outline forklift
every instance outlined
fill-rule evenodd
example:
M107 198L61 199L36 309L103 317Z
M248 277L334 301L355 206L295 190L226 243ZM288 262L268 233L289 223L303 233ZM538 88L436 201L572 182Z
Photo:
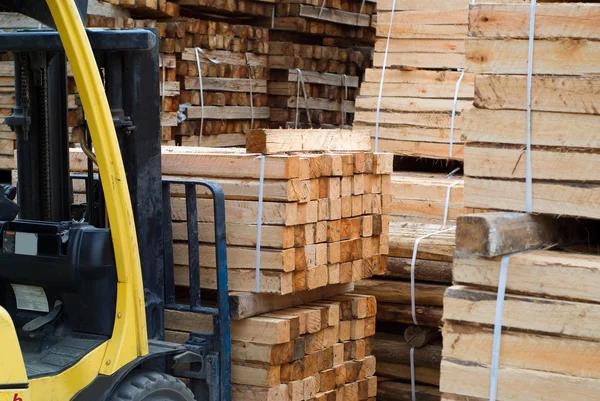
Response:
M0 32L0 52L14 53L16 108L6 121L17 135L17 186L0 186L0 401L159 401L231 401L231 355L226 255L224 193L220 187L211 181L163 180L161 174L161 147L159 77L159 41L155 31L147 29L113 30L84 28L88 0L0 0L0 9L30 16L50 28L28 31ZM217 283L210 305L202 305L200 289L196 192L198 185L209 189L213 196ZM171 184L185 187L189 257L189 293L182 295L175 287L170 199ZM88 157L88 174L72 176L69 169L68 104L67 73L69 68L75 79L83 111L79 124L82 148ZM185 345L165 341L165 313L172 311L211 315L214 329L209 333L191 333ZM74 181L84 180L87 201L78 205L73 202Z

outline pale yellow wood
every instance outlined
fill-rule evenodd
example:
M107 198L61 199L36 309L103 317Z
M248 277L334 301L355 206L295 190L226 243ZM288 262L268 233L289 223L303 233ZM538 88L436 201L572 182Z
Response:
M228 64L236 66L263 67L267 67L268 63L267 56L258 54L239 52L239 53L223 50L204 50L200 57L201 57L201 62L208 62L207 57L224 64ZM192 61L196 62L196 53L195 48L185 48L182 54L182 59L186 61Z
M392 221L390 225L390 244L389 255L396 257L412 257L415 241L420 237L438 232L443 228L438 224L427 224L405 223L400 217L399 222ZM420 259L451 261L454 252L455 242L455 231L451 230L445 232L432 235L420 241L417 256Z
M207 91L230 92L255 93L267 93L267 81L265 80L248 79L240 78L225 78L203 77L203 90ZM190 90L199 90L200 88L199 78L186 76L184 84L185 89Z
M280 371L280 366L274 366L251 363L233 361L231 365L231 379L233 384L243 384L268 388L281 384Z
M371 151L370 137L369 132L356 130L352 131L346 130L304 130L280 129L278 130L253 130L248 132L246 138L246 149L250 152L263 153L267 154L291 152L332 151Z
M299 16L311 19L323 20L332 23L363 27L370 27L370 19L368 15L327 8L316 7L302 4L300 7Z
M584 4L564 2L560 3L540 4L536 7L535 30L535 39L550 38L573 38L600 39L600 33L597 28L600 24L600 12L596 3ZM530 6L525 3L520 4L476 4L471 7L470 16L470 36L490 38L510 38L529 39L529 18Z
M504 304L503 327L509 327L516 330L524 330L535 332L596 340L600 338L597 328L600 323L600 305L596 304L575 302L542 298L537 298L530 296L507 295ZM463 286L453 286L447 290L444 300L444 320L492 326L494 324L496 303L496 293Z
M428 68L438 68L442 69L447 68L465 68L467 64L467 60L464 54L452 54L432 53L389 53L386 60L386 67L398 67L403 66L407 67ZM373 67L383 67L384 57L384 53L379 52L374 54ZM466 51L469 51L468 46Z
M165 310L165 328L178 331L190 332L213 333L213 318L209 315L195 313L170 310Z
M232 401L289 401L288 391L288 387L285 383L280 385L269 388L263 388L246 385L232 385Z
M448 9L464 8L468 8L471 1L469 0L405 0L400 2L396 1L395 6L395 11L418 10L440 10L440 11ZM393 0L377 0L377 7L378 11L391 11L394 3Z
M544 401L567 400L592 401L597 399L597 395L600 390L600 381L596 379L587 379L539 371L509 368L500 368L498 374L498 401ZM440 391L488 399L489 395L490 373L490 367L476 364L462 363L458 361L442 360Z
M532 145L538 145L564 147L600 148L600 133L595 129L600 123L600 116L569 113L532 112ZM524 145L526 140L526 112L514 110L492 110L472 109L465 113L463 122L461 126L465 139L472 142L486 142L520 144Z
M383 97L379 103L380 110L400 112L423 112L427 113L438 112L442 112L451 113L453 106L453 99L433 99L421 98L399 97ZM378 96L360 96L356 102L357 109L364 110L377 110L378 104ZM464 112L472 107L472 101L464 100L459 100L457 103L457 112Z
M400 39L459 39L466 39L468 34L468 26L466 21L462 24L444 25L411 23L403 23L400 21L393 24L390 37ZM382 24L378 23L376 26L377 36L385 38L379 40L386 40L390 29L389 24Z
M379 121L382 126L388 124L413 126L427 128L445 128L449 129L451 125L451 113L402 113L388 112L381 110L379 114L380 119ZM365 111L358 109L355 115L355 125L361 128L366 125L374 125L376 122L376 111ZM455 119L455 127L461 127L463 116L457 115ZM455 139L459 142L459 137Z
M449 144L441 143L417 142L408 141L379 139L379 151L381 151L403 156L431 158L436 159L448 159L463 160L463 144L453 144L452 155L450 155L450 149ZM373 142L376 140L373 137Z
M456 82L440 83L389 82L386 73L385 82L382 92L382 97L398 97L403 96L408 97L431 98L453 98L456 90ZM380 81L376 82L365 82L361 87L361 96L379 96L380 86ZM472 99L474 95L474 84L461 84L459 87L459 98L465 98Z
M370 295L375 296L378 302L383 302L407 304L411 304L411 293L410 282L401 281L383 280L370 279L368 280L362 280L355 283L355 290L361 294ZM421 305L442 306L444 293L446 285L431 284L425 283L415 283L415 300L417 304Z
M302 78L306 84L315 84L353 88L359 88L359 78L356 76L348 76L344 79L343 75L331 73L323 73L311 71L302 71ZM298 74L296 70L288 70L288 81L297 85ZM273 82L269 82L270 85Z
M572 113L599 114L600 102L597 95L600 91L600 77L532 77L532 111L548 111L560 113ZM479 75L476 80L477 90L475 100L475 106L486 109L511 109L526 110L526 99L527 81L526 76L512 75Z
M403 361L404 363L377 362L377 375L380 376L403 380L411 380L411 372L409 364L409 361ZM440 370L426 367L415 367L414 371L415 373L415 381L418 383L427 384L435 386L438 386L440 382Z
M274 366L286 363L292 362L294 355L294 340L286 343L273 345L242 341L232 341L232 361L260 362L270 364Z
M533 212L538 213L595 218L600 218L600 186L592 184L584 184L570 185L563 183L533 182ZM470 207L504 210L525 211L525 181L514 181L465 177L465 206Z
M341 112L342 110L348 113L355 113L355 108L354 101L348 100L341 101L309 97L307 101L303 97L299 97L294 96L287 99L287 108L295 109L298 104L298 109L305 110L308 105L309 110L317 110L336 111Z
M505 367L536 370L587 378L600 379L600 368L598 364L600 357L600 343L591 341L585 341L558 337L516 332L504 330L501 337L501 349L499 365ZM446 358L487 365L491 365L491 353L493 338L493 329L450 323L446 323L443 330L444 348L442 355Z
M600 153L581 152L574 149L564 149L560 148L552 149L535 149L531 150L531 167L533 179L558 181L581 182L594 182L600 179L596 173L596 168L600 166ZM464 155L465 161L465 174L469 176L514 179L525 179L526 173L526 162L525 151L522 147L516 146L511 147L499 145L493 146L479 146L475 144L467 144Z
M394 140L403 141L426 142L430 142L449 143L450 139L450 128L432 128L416 127L408 125L387 125L379 127L379 136L380 140ZM356 122L354 126L359 129L368 129L373 138L376 133L376 126L360 122ZM453 143L458 144L462 142L461 137L461 130L455 127Z
M377 25L389 25L391 21L393 24L399 23L406 24L442 25L467 24L469 12L468 6L462 5L457 5L453 8L445 7L443 11L432 8L427 8L394 13L394 19L392 20L392 12L378 12L377 17Z
M560 39L562 40L535 40L533 63L533 74L582 75L600 75L600 65L596 62L600 57L600 42L596 41ZM467 65L468 70L475 73L490 74L527 74L528 56L528 40L512 40L508 41L500 40L470 39L467 43Z
M511 257L509 261L509 273L507 277L507 291L513 292L587 301L600 302L600 295L596 290L600 284L600 260L599 256L566 252L540 250L539 251L517 254ZM487 287L497 287L500 268L500 258L492 259L470 257L457 252L454 259L453 278L455 283Z

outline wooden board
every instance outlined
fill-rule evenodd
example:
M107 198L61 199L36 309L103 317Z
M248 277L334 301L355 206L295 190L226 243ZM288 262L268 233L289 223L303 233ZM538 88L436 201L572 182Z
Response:
M249 152L271 154L289 152L318 151L370 151L371 147L370 139L370 135L368 131L328 130L253 130L247 133L246 140L246 148Z
M416 142L427 143L431 142L436 143L444 143L449 144L450 140L450 128L435 128L417 127L409 125L390 125L386 124L379 126L379 139L382 140ZM375 137L377 131L375 125L361 122L354 122L354 129L366 129L370 132L372 137ZM453 143L457 145L462 144L461 134L461 130L455 127ZM382 119L388 115L397 115L401 113L389 113L381 112ZM458 115L457 120L461 118Z
M389 256L400 257L412 257L415 241L420 237L437 232L441 230L440 224L401 223L392 221L390 225L390 248ZM451 230L443 233L435 234L421 240L419 246L417 254L417 258L422 259L452 261L455 244L455 231Z
M427 8L414 10L410 10L394 13L394 19L392 20L392 12L378 12L377 17L377 25L386 25L399 23L410 24L444 25L465 24L468 22L469 10L464 4L451 7L443 7L443 12L433 8Z
M409 363L404 364L384 362L377 362L377 375L378 375L395 379L410 380L411 374ZM440 382L440 370L438 369L422 367L415 367L414 371L415 381L418 383L438 386Z
M203 90L208 91L228 92L259 93L267 93L267 81L265 80L230 78L203 77ZM186 76L184 84L185 89L192 90L200 90L199 78Z
M600 305L542 298L537 298L530 296L507 295L504 305L503 322L503 327L509 327L516 330L524 330L554 335L594 340L599 340L600 334L596 329L600 323ZM449 287L444 298L444 320L476 324L480 324L489 326L494 324L496 301L496 293L462 286Z
M456 39L390 39L389 45L388 47L387 41L377 41L375 44L375 52L385 52L388 48L388 54L397 53L429 53L452 54L465 54L465 41Z
M403 304L381 303L378 303L377 320L379 322L384 322L406 324L414 324L412 317L411 305ZM429 327L438 327L441 325L442 315L442 308L433 306L422 306L416 305L416 314L417 322L421 325Z
M499 379L498 386L498 401L530 401L534 399L538 401L549 401L559 399L565 400L574 399L581 401L591 401L597 399L597 393L600 389L600 381L596 379L587 379L538 371L508 368L500 368L498 375ZM440 385L440 392L456 393L468 396L487 398L489 393L490 370L488 366L445 359L442 363L442 377Z
M401 113L388 112L381 110L379 114L379 121L382 127L389 124L400 125L406 125L427 128L445 128L449 129L451 125L451 113L411 113L407 112ZM358 108L355 117L355 127L361 127L368 123L372 125L376 123L377 115L376 111L364 111ZM458 114L455 118L455 125L460 127L462 122L462 116ZM456 138L456 142L460 142L459 138Z
M187 108L186 114L187 118L191 120L204 118L207 119L232 120L249 119L253 118L258 119L268 119L270 115L270 111L269 107L253 107L255 108L244 106L225 106L221 107L215 106L205 106L204 108L197 106L192 106Z
M563 39L565 40L535 40L533 63L533 74L582 75L588 74L592 75L600 73L600 65L596 62L600 57L600 42L595 41ZM513 40L509 41L499 40L471 39L467 41L466 65L469 71L481 74L527 74L528 46L528 40Z
M542 182L533 182L533 212L568 216L592 218L600 218L600 186L593 184L577 184ZM525 195L526 187L524 181L514 181L465 177L465 205L469 207L519 211L525 211Z
M502 341L499 365L505 367L543 371L585 378L600 379L600 369L597 364L600 359L600 343L595 342L509 331L504 331L501 336ZM491 353L493 338L493 329L448 323L444 327L443 334L445 345L443 358L447 358L486 365L491 365Z
M379 151L382 152L392 153L396 155L421 158L443 159L464 160L464 150L462 144L454 144L451 153L450 150L449 144L443 143L418 142L397 140L379 139ZM375 138L371 139L374 143ZM396 115L401 113L392 113Z
M422 112L427 113L444 112L451 113L453 106L453 99L425 99L421 98L387 97L382 98L380 103L378 103L378 97L374 96L373 97L361 96L356 100L356 107L361 110L377 110L378 104L381 111L410 112ZM472 108L472 102L467 100L459 100L457 103L457 111L462 112Z
M389 53L386 62L386 67L405 67L428 68L446 69L453 68L465 68L467 65L467 60L464 54L425 53L424 51L419 53ZM373 67L383 67L384 53L375 53L373 63ZM474 57L474 51L467 46L467 54L471 51L471 56ZM478 71L478 69L473 69L473 71Z
M392 27L390 37L400 39L437 39L441 38L450 39L466 39L468 34L468 26L466 22L464 24L446 25L425 24L413 23L412 24L408 23L396 22ZM377 24L376 29L378 36L386 38L390 30L389 24Z
M539 4L536 8L535 33L535 39L562 38L593 39L600 39L600 33L597 28L600 24L600 12L596 4L562 3ZM530 5L526 4L473 4L470 9L470 36L474 37L497 38L506 38L529 39L529 21Z
M594 255L578 254L567 252L541 250L539 251L517 254L511 257L509 261L509 273L507 277L507 292L521 293L558 298L586 301L600 302L600 296L595 289L600 285L600 258ZM463 256L462 252L458 252L454 259L453 279L455 283L493 288L497 287L500 268L500 258L488 259Z
M396 381L384 381L378 383L377 401L412 401L412 389L410 384ZM418 401L439 401L441 394L438 388L433 386L419 385L415 385L415 391Z
M378 302L410 304L411 300L410 282L401 281L383 280L370 279L368 280L362 280L355 283L355 291L361 294L376 296ZM415 302L420 305L438 306L442 306L444 294L447 286L424 283L415 283Z

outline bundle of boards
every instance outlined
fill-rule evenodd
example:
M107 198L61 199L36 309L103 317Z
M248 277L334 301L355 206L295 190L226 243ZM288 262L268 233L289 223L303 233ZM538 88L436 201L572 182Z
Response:
M596 3L551 3L537 4L533 45L531 99L531 128L528 135L527 122L527 89L529 21L529 4L478 4L471 6L469 34L467 45L467 68L476 74L475 87L475 108L467 113L463 122L463 132L468 140L465 152L465 201L468 206L519 211L525 211L526 199L527 153L523 150L529 135L531 143L532 212L592 218L600 218L598 177L594 174L599 163L599 125L600 57L600 5Z
M465 55L465 42L467 38L468 10L471 0L445 0L441 1L409 0L405 1L377 0L377 40L375 44L374 68L367 70L356 104L355 127L359 129L370 128L373 137L377 137L379 150L405 156L457 160L463 160L463 146L461 138L461 128L464 112L472 107L474 92L474 74L463 70L466 64Z
M597 236L589 227L578 229L584 222L571 219L556 219L550 216L500 212L459 217L454 265L454 285L446 292L444 300L444 342L441 381L442 400L453 401L489 399L494 338L499 282L505 282L501 330L496 340L500 343L497 371L497 401L551 400L561 399L594 400L600 387L600 343L596 328L600 326L597 290L600 277L600 257L594 252ZM560 249L548 249L552 244L562 244ZM587 223L597 227L598 222Z
M375 370L375 358L371 355L372 341L375 329L376 300L372 297L349 294L325 299L240 320L231 322L232 350L232 401L374 401L377 390L377 380L374 376ZM211 331L211 320L200 315L183 312L167 311L165 317L167 341L185 342L190 331Z
M164 147L162 151L162 168L164 177L184 177L196 179L209 179L221 185L225 194L228 251L229 287L231 291L249 291L282 295L324 287L330 284L349 283L384 271L388 244L389 221L388 212L390 200L389 190L392 154L371 154L368 133L339 130L259 130L248 133L248 153L243 149L214 149L183 147ZM213 218L213 203L210 192L197 189L200 252L201 288L216 289ZM173 224L175 275L176 283L185 286L188 280L187 217L184 186L173 185L171 189L171 209ZM80 172L87 171L87 155L74 149L71 153L71 170ZM283 154L270 153L308 151L321 148L330 139L329 143L350 151ZM260 254L260 289L255 289L257 241ZM259 203L261 164L260 153L264 153L263 202ZM262 210L261 236L258 240L258 210Z

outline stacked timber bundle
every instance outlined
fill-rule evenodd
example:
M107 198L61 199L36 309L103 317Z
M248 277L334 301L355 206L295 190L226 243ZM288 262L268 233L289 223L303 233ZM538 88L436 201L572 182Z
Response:
M600 380L600 340L597 329L600 325L597 290L600 277L597 222L587 222L582 230L582 222L569 219L560 220L549 216L514 213L488 213L459 217L454 268L454 285L446 292L444 302L444 342L441 381L442 400L455 401L494 399L505 401L528 400L596 400Z
M228 239L229 290L283 295L338 284L350 283L385 271L385 257L387 253L389 224L388 213L390 198L389 191L392 155L371 153L368 133L334 130L257 130L249 133L247 151L175 147L163 149L162 162L164 176L214 180L224 188ZM201 282L201 288L216 289L216 280L212 224L214 218L210 193L199 189L197 195ZM185 188L174 185L171 191L174 247L175 279L178 285L188 286L188 240ZM83 152L72 151L71 170L80 172L87 171L87 158ZM265 154L263 180L261 188L261 153ZM345 152L324 152L320 149L343 149ZM258 223L259 210L262 214L259 238ZM283 152L311 152L315 153L279 154ZM256 260L257 248L261 259L258 267Z
M271 27L271 40L269 52L269 64L271 71L268 87L271 110L271 128L283 127L294 128L327 128L340 127L350 129L353 121L355 100L358 94L358 87L364 71L371 65L373 37L371 21L375 6L372 2L328 0L323 1L291 0L277 5L273 19L265 22L265 26Z
M353 401L374 401L377 390L377 380L375 376L375 359L371 354L372 341L375 330L376 303L374 297L354 295L342 295L231 322L232 353L232 401L334 401L338 400ZM167 328L166 339L175 342L186 342L189 332L212 331L212 320L201 315L166 310L165 323Z
M15 163L14 154L16 138L15 134L8 125L3 123L5 117L10 116L15 105L14 70L14 62L9 60L9 54L0 54L0 170L10 171L16 167Z
M600 161L598 153L599 143L598 139L600 74L599 56L600 52L600 6L596 3L553 3L539 3L536 12L537 18L534 32L531 87L531 125L528 133L527 122L528 72L529 4L478 4L471 7L470 39L467 43L468 68L477 74L475 89L475 109L466 115L463 127L468 143L465 153L465 201L468 206L525 211L528 175L531 180L532 212L595 218L600 218L596 167ZM530 153L522 151L529 136L531 145Z
M470 73L464 73L469 0L448 0L438 1L416 0L377 0L377 40L375 44L374 68L367 71L356 105L355 127L359 129L370 128L373 137L377 137L379 150L407 156L440 159L463 160L461 133L463 113L472 107L474 91L474 76Z

